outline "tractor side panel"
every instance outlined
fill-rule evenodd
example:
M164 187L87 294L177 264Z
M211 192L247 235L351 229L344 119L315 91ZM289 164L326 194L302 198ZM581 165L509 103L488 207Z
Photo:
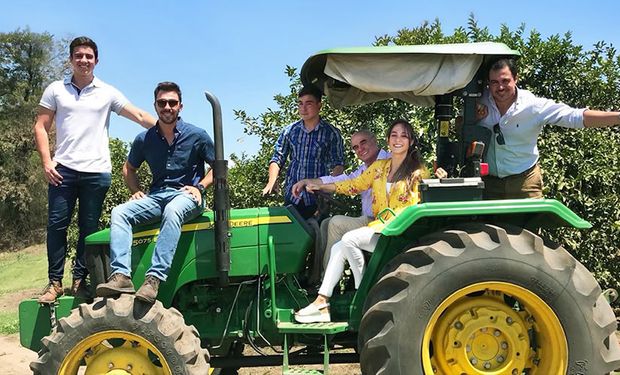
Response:
M297 273L303 271L306 267L306 259L309 252L314 244L313 232L302 219L297 217L293 214L285 207L272 207L268 208L261 208L259 214L260 219L264 221L269 219L269 224L259 226L259 242L260 247L259 262L261 273L267 273L268 255L267 243L270 236L274 238L274 242L276 257L276 273L280 274L285 273Z

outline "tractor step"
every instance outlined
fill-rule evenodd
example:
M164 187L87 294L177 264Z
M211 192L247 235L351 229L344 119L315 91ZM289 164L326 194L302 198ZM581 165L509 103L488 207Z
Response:
M314 323L304 323L282 322L278 322L277 325L278 331L281 333L315 334L322 335L330 335L346 331L348 328L348 322L336 322Z
M287 371L283 372L283 375L320 375L324 374L324 372L319 370L309 369L289 368Z
M328 336L343 332L348 329L348 322L305 323L278 322L277 327L278 331L284 334L283 357L283 374L304 374L308 375L317 374L328 374L329 370L329 347ZM324 356L323 371L308 369L289 368L288 353L289 355L288 334L311 334L323 336L323 350Z

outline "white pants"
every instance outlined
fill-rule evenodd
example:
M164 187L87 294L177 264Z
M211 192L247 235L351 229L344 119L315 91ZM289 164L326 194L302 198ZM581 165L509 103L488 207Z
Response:
M373 252L380 236L373 228L366 226L348 232L343 236L341 241L335 243L331 250L331 254L319 292L319 294L327 297L331 297L334 289L341 277L344 270L345 262L348 262L353 275L356 289L359 287L365 268L365 263L363 251Z
M366 226L372 219L366 216L354 217L342 215L337 215L326 219L321 224L321 235L324 242L324 252L322 260L322 270L326 269L329 261L333 245L342 239L345 234L353 230Z

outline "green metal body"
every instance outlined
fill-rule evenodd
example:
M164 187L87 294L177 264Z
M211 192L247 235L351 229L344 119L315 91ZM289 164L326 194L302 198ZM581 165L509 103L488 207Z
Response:
M223 288L218 286L213 237L213 214L208 212L184 225L180 241L167 282L162 284L158 298L167 306L174 306L182 312L187 323L195 325L213 355L226 355L233 342L253 340L259 346L283 344L284 334L277 327L292 322L292 311L308 303L308 296L296 281L304 271L308 255L313 246L313 240L304 223L284 207L231 210L230 273L230 286ZM509 222L523 227L560 226L588 228L589 224L556 200L515 200L425 203L407 208L383 228L382 236L370 260L359 289L346 288L331 298L333 321L348 322L349 331L357 331L365 298L384 265L398 253L404 251L415 238L462 221ZM50 332L49 306L38 305L35 300L26 300L20 306L20 331L22 345L37 351L40 346L39 340ZM135 228L132 252L132 265L134 284L140 285L149 266L158 231L157 224ZM109 230L104 230L87 237L87 249L109 244ZM79 303L70 297L62 297L55 313L57 319L67 315ZM299 334L294 337L295 342L322 344L322 338ZM271 239L274 255L270 265L269 248ZM343 344L355 345L349 336L349 342ZM275 289L271 282L276 279Z
M41 347L41 339L49 334L51 330L52 321L56 321L61 318L69 315L71 311L84 301L73 297L63 296L58 299L57 305L53 306L39 304L36 299L30 299L22 301L19 305L18 310L20 329L20 344L25 347L37 352Z

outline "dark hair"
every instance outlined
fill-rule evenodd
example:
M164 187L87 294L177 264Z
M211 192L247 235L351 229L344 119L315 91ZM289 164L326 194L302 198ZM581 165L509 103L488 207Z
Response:
M76 47L81 46L86 46L92 48L92 49L94 53L95 59L98 59L98 49L96 44L93 40L88 37L84 36L80 36L72 40L70 44L70 57L73 57L73 53Z
M167 82L162 82L158 83L158 84L154 91L154 97L156 101L157 99L158 93L162 91L167 92L173 91L177 93L179 98L179 102L182 102L182 96L180 87L175 83L166 81Z
M305 86L299 91L298 96L298 98L301 98L302 96L309 95L313 96L317 101L317 102L321 102L322 93L319 89L314 86Z
M396 171L393 177L393 182L404 180L411 186L414 182L420 178L420 174L418 171L422 168L421 157L419 150L419 141L410 123L403 119L397 119L392 123L388 129L386 138L389 140L391 132L396 125L403 125L408 136L412 143L409 147L405 159Z
M489 64L489 68L487 72L487 80L491 71L495 71L503 69L504 67L508 67L512 74L513 78L516 78L518 73L517 63L515 59L511 58L500 58L500 59L493 61Z

